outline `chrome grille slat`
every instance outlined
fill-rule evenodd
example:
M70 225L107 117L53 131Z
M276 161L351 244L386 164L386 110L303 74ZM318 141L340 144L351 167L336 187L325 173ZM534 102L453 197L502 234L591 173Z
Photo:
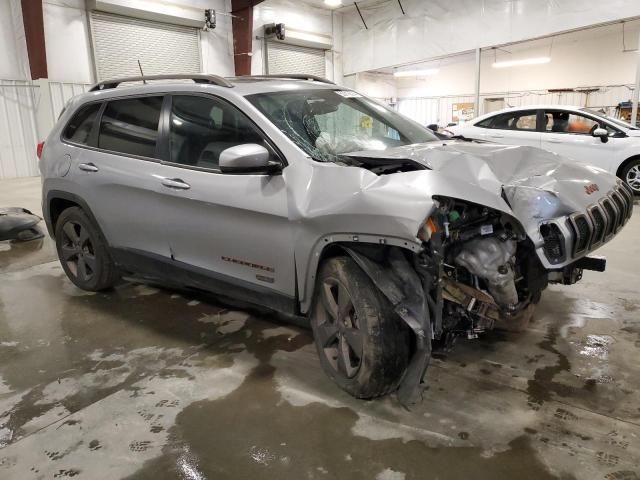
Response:
M627 203L623 195L621 195L617 189L612 192L611 196L613 203L617 206L619 214L619 219L618 224L616 228L616 234L622 226L626 223L627 217L627 210L628 208Z
M588 213L592 221L594 232L592 238L592 242L590 246L590 249L598 247L603 243L605 231L607 226L606 218L599 205L596 204L588 209Z
M633 211L633 205L634 195L626 184L622 183L618 193L622 194L626 199L627 208L626 221L630 218Z
M612 204L612 202L609 197L600 200L599 204L602 211L605 215L607 220L607 225L605 229L604 238L605 242L609 241L614 235L618 220L618 215Z
M593 227L590 218L585 214L579 213L571 216L569 220L576 236L573 251L573 257L580 255L588 250L591 244L593 233Z
M566 244L567 253L565 259L572 255L575 259L599 247L613 238L627 222L633 212L633 203L634 197L629 188L620 181L609 193L587 208L586 212L577 212L569 216L566 226L573 235L573 238L567 237ZM557 260L560 258L555 239L555 235L546 235L544 252L551 263L558 263L564 260ZM547 228L553 223L549 221Z

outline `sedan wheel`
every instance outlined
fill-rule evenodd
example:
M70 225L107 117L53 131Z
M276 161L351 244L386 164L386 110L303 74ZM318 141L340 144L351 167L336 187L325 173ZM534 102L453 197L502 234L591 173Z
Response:
M630 166L626 171L625 177L624 179L629 186L633 189L636 194L640 194L640 161Z

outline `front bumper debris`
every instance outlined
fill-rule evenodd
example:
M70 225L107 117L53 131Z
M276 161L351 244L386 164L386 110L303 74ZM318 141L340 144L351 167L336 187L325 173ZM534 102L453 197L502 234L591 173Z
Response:
M23 208L0 208L0 241L10 240L17 241L26 241L41 238L44 236L42 232L37 225L42 219L28 210Z

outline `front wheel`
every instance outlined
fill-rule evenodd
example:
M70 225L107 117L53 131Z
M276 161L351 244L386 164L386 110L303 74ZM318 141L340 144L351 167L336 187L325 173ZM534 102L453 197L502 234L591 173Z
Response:
M409 332L402 320L395 315L388 302L354 261L348 257L335 257L324 262L319 272L311 318L314 339L323 370L343 389L357 398L372 398L384 395L397 389L407 367L409 355Z
M623 181L625 181L630 188L634 191L635 195L640 195L640 159L635 159L625 166L620 175Z
M81 289L91 291L99 291L107 289L113 286L119 277L117 269L107 249L107 245L98 229L81 208L77 207L71 207L62 212L55 226L56 247L59 259L65 272L70 280Z

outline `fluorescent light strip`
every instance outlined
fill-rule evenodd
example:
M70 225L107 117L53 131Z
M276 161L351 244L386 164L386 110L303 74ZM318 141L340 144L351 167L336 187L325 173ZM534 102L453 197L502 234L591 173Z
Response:
M342 0L324 0L324 2L327 6L332 7L338 7L342 5Z
M532 58L517 60L506 61L494 62L492 65L493 68L504 68L520 66L533 65L545 64L550 62L552 58L546 57L535 57L537 58Z
M435 74L439 73L439 69L433 69L411 70L400 71L396 71L392 74L396 77L415 77L435 75Z

